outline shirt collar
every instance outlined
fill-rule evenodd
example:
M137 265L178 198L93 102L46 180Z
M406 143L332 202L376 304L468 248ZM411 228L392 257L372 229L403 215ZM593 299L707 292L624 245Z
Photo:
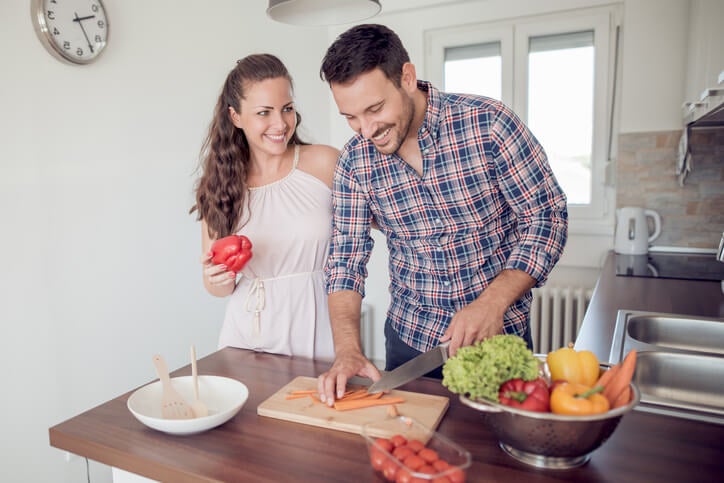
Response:
M427 96L427 106L421 130L426 129L433 138L434 139L438 138L439 124L441 117L442 107L442 97L439 90L434 87L430 82L419 80L417 82L417 86L419 90L426 92Z

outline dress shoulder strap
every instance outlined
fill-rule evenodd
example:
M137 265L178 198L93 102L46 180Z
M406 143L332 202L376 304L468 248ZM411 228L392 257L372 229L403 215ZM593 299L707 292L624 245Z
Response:
M293 162L293 169L296 169L298 164L299 158L300 149L300 145L298 144L295 145L295 146Z

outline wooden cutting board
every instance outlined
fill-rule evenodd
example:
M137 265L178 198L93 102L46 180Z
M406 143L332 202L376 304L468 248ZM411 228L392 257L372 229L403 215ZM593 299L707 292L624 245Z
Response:
M331 429L360 434L364 423L382 420L389 416L387 411L390 406L385 405L345 411L338 411L323 404L314 402L310 397L287 400L286 395L292 391L301 390L317 390L317 378L299 376L287 384L257 407L257 413L263 416ZM388 394L393 397L401 397L406 401L396 405L399 415L409 416L428 428L435 430L439 424L449 405L449 397L395 390L391 390ZM348 389L356 389L355 385L348 385Z

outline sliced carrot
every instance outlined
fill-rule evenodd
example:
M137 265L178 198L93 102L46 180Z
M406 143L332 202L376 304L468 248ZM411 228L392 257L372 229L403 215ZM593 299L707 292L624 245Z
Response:
M305 398L311 395L312 394L297 394L289 393L291 394L287 394L285 397L286 400L291 400L296 399Z
M309 394L308 397L310 397L313 401L315 403L322 404L322 402L319 398L317 394Z
M593 386L601 386L605 387L613 378L620 370L620 363L612 366L607 370L602 373L598 380Z
M615 402L611 405L611 409L613 409L627 405L630 401L631 397L631 391L630 386L625 387L623 391L622 390Z
M341 398L338 400L342 400L346 401L358 399L366 397L368 394L366 390L364 389L360 389L358 390L354 390L347 393Z
M608 399L611 406L613 407L618 397L630 384L635 370L637 354L636 350L632 348L620 364L620 369L608 383L604 388L603 395Z
M291 395L304 395L315 394L319 391L315 390L294 390L289 392L288 394Z
M388 398L365 399L346 401L337 401L334 406L336 410L342 411L347 410L358 409L375 406L393 404L399 404L404 402L404 399L399 397L390 397Z

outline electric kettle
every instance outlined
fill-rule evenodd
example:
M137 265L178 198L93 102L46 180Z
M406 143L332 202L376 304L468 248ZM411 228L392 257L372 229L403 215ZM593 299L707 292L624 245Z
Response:
M660 215L655 211L638 207L623 207L616 210L617 223L616 227L615 236L614 251L619 254L642 255L648 253L648 247L650 243L660 236L661 228L661 222ZM648 220L649 218L653 220L653 233L650 232Z

